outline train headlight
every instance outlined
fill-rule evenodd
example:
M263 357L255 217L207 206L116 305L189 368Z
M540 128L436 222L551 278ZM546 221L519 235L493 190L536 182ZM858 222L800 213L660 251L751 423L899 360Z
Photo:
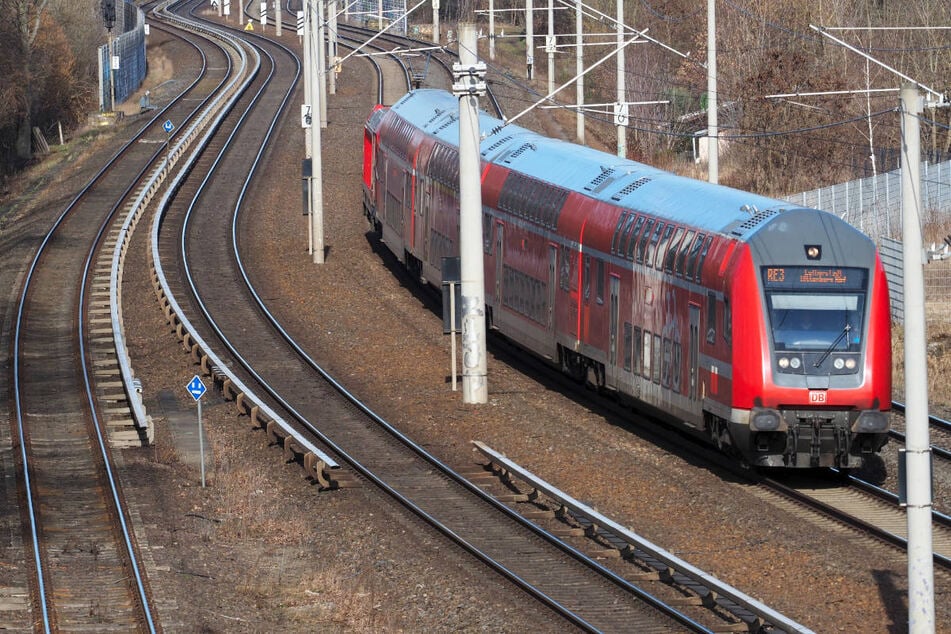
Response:
M789 359L785 357L781 357L778 361L778 365L781 369L785 369L789 367Z
M750 427L752 431L769 432L783 430L786 428L782 415L778 410L759 408L754 408L751 414L750 421Z
M836 370L842 370L845 366L845 360L840 357L836 357L833 362L833 365Z
M854 358L850 358L845 361L845 367L850 370L854 370L856 367L856 361Z
M801 366L801 360L797 357L792 357L790 360L790 367L793 369L799 369Z

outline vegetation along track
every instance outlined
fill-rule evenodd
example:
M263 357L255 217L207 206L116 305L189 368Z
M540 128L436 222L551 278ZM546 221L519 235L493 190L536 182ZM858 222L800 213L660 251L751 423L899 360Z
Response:
M233 73L232 50L183 34L198 52L193 81L168 107L156 113L67 206L41 244L24 278L13 332L12 391L16 413L19 489L32 549L32 578L23 580L30 589L30 605L35 625L44 629L88 629L122 631L161 629L153 617L147 580L141 570L120 487L112 472L108 436L148 435L148 429L127 424L128 416L114 416L130 398L121 393L115 350L109 355L106 333L110 331L109 279L117 274L109 265L121 218L116 212L142 199L142 190L156 187L171 156L170 145L179 140L162 127L166 120L178 122L182 131Z

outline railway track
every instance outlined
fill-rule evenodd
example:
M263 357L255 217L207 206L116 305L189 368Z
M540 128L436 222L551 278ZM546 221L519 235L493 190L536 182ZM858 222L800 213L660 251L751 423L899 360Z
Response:
M142 192L159 187L172 152L164 146L185 143L162 128L165 120L175 120L184 128L241 69L232 65L237 50L182 33L196 53L191 82L167 107L161 110L124 145L65 208L40 244L24 277L12 332L12 390L21 505L32 558L31 575L22 581L29 590L29 620L42 631L89 629L97 631L161 631L161 625L154 617L150 587L140 563L139 547L113 466L112 447L147 442L151 432L147 420L132 420L130 404L137 394L125 391L113 338L108 335L122 323L113 316L109 284L120 275L121 257L113 259L124 218L119 212L148 196Z
M243 231L248 211L242 204L246 189L255 185L258 156L251 161L238 150L242 147L263 147L269 139L248 140L249 129L270 131L286 114L283 107L255 107L226 142L194 167L153 227L153 253L165 303L181 306L177 328L215 384L224 385L221 368L208 359L212 351L200 349L204 344L220 351L213 354L257 394L258 399L287 420L295 420L299 434L310 433L314 443L395 500L470 553L582 629L619 632L635 625L646 631L705 630L706 626L623 583L617 576L516 515L474 487L345 392L333 378L310 358L269 313L261 296L267 294L244 267L242 253L255 253L254 238ZM229 224L222 222L221 209L228 209L235 219ZM223 183L244 182L239 190L231 190Z
M173 156L191 141L186 129L196 127L218 102L211 100L237 82L247 66L239 63L241 48L180 32L175 35L195 50L191 71L181 73L185 89L132 136L57 217L24 274L12 336L11 390L15 412L18 488L30 555L30 577L20 581L28 589L28 620L43 631L89 629L97 631L161 631L161 624L155 619L149 584L140 563L139 547L114 469L112 447L146 444L151 435L150 423L134 403L138 395L113 335L121 329L121 316L117 316L115 284L121 277L122 247L118 242L138 210L160 186ZM178 122L181 132L173 135L164 127L165 120ZM160 32L169 33L169 28L156 24Z
M290 368L287 355L292 354L278 338L255 342L255 348L241 353L254 359L255 372L266 382L294 383L291 397L284 399L289 403L303 402L301 419L318 421L321 429L346 438L345 442L334 443L329 437L320 445L338 457L354 458L355 464L368 467L365 474L355 467L361 482L370 482L376 477L394 483L385 485L401 493L400 503L410 505L413 497L421 497L425 504L419 504L421 515L437 513L426 510L426 504L433 504L438 509L449 495L465 497L468 493L448 493L449 486L441 482L445 477L429 473L439 466L429 462L418 462L416 458L404 456L405 444L387 438L388 434L371 430L380 423L345 404L328 406L326 401L332 397L314 393L312 386L321 381L315 368L305 363L294 363L299 367ZM190 255L194 277L190 283L186 277L179 278L176 296L188 297L187 287L198 289L209 314L222 324L221 331L243 333L238 336L230 335L235 348L243 347L248 332L259 333L269 328L255 321L261 317L239 304L247 302L246 290L225 284L246 276L233 268L234 263L230 261L233 246L214 247L219 250L215 254L210 239L222 230L214 224L221 224L221 210L231 205L240 206L238 200L229 199L232 190L239 191L239 199L246 194L245 188L256 184L252 173L224 167L230 187L212 183L199 194L196 182L202 180L200 175L218 167L212 163L223 163L234 158L236 162L254 159L262 152L265 141L259 141L237 132L231 146L226 147L224 141L216 141L194 166L194 179L184 182L174 203L180 207L171 213L178 213L182 218L191 211L191 201L195 201L194 214L198 217L202 207L213 205L218 213L217 218L192 220L182 239L176 238L177 232L169 227L164 227L165 236L162 240L169 248L159 260L170 262L178 258L175 250L199 253ZM599 629L594 625L601 616L597 606L593 600L591 605L581 605L572 612L576 615L595 614L595 617L577 616L565 617L583 628ZM243 127L258 128L260 135L269 134L273 123L263 119L252 118L251 109L262 108L268 97L252 105L249 98L240 107L249 113ZM484 521L485 514L492 511L481 510L469 519L457 518L458 525L448 525L447 529L451 534L461 533L463 528L470 529ZM522 574L526 577L560 576L547 563ZM240 215L237 223L231 227L231 233L246 245L256 244L254 240L241 232L244 221ZM605 620L604 629L627 629L637 626L630 622ZM584 597L571 590L561 602L568 604L584 604ZM285 352L267 356L257 353L258 346L267 347L284 347ZM291 418L293 414L271 396L264 399L272 406ZM238 129L237 115L221 123L221 131ZM677 626L662 620L662 625L654 626L666 631L670 628L684 626L687 630L693 626L689 623ZM200 326L203 337L213 340L219 337L210 329ZM188 307L192 317L206 311L195 303ZM526 539L532 548L540 548L531 540L538 539L537 533L530 533ZM263 76L269 74L262 71L253 92L264 84ZM216 368L207 367L211 375L217 382L220 376ZM377 466L375 456L384 456L388 459ZM248 374L241 374L250 382L257 381ZM490 545L482 548L490 551L493 547L490 537ZM201 323L203 319L195 318L192 323ZM306 432L302 423L299 427L302 434ZM234 302L235 297L245 298L240 302ZM631 597L625 594L623 600L628 602ZM247 278L253 278L253 272L247 272ZM650 631L650 626L645 624L644 629ZM272 50L277 55L282 55L278 50ZM553 599L549 602L555 604L560 602ZM233 184L244 183L240 188ZM602 611L610 611L615 608L606 608ZM273 100L268 107L274 107ZM268 380L267 376L278 378ZM229 289L233 297L228 297Z

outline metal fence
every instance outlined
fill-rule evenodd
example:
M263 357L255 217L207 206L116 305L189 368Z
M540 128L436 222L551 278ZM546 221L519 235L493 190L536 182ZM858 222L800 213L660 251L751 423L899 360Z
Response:
M889 281L893 319L902 323L905 313L902 267L901 169L878 175L801 193L786 198L789 202L834 213L871 237L879 246L883 262ZM925 245L927 263L924 270L926 305L924 309L929 320L951 321L951 259L947 259L951 245L942 241L946 232L951 231L951 160L939 163L923 162L921 167L922 223L926 237L930 233L934 241Z
M118 34L112 42L113 56L118 57L118 68L113 70L110 63L109 44L101 46L98 50L100 86L100 111L111 111L116 103L122 103L137 90L146 76L147 69L145 33L145 17L143 11L127 0L117 5L117 12L115 30ZM113 104L113 89L115 99Z
M356 0L351 3L345 2L347 19L355 20L365 26L370 26L374 28L384 28L393 22L398 22L388 31L402 35L407 35L407 5L406 0Z

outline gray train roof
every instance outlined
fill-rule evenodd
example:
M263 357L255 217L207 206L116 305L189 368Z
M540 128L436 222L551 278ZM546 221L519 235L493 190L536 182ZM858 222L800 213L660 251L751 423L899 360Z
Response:
M653 167L583 146L545 137L514 124L508 124L480 110L479 123L482 136L480 149L483 160L495 162L541 180L617 205L663 217L708 231L731 234L746 239L776 212L799 207L787 202L672 174ZM459 146L458 98L443 90L419 89L407 94L392 107L400 116L452 146Z

